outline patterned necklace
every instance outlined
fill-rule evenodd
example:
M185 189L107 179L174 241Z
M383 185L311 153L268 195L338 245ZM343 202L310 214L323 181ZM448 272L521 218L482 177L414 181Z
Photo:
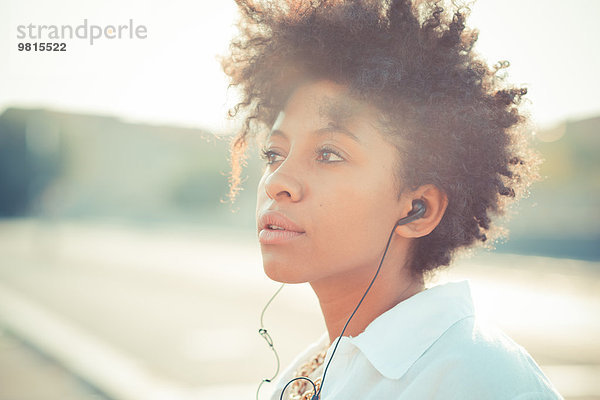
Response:
M301 376L310 378L315 384L318 393L321 384L323 365L329 346L328 344L318 353L311 358L297 369L294 375L296 378ZM288 400L311 400L314 393L312 384L304 379L300 379L293 382L290 387L286 392L289 390Z

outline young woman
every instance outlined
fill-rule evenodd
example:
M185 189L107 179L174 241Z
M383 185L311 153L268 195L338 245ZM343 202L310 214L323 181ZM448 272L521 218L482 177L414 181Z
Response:
M265 168L257 190L257 226L265 273L273 280L286 283L308 282L318 297L327 328L323 337L300 354L279 378L271 399L554 399L561 398L529 354L502 333L482 324L474 312L467 280L426 288L426 277L440 267L449 265L457 252L494 238L501 232L491 217L503 214L510 201L520 198L537 175L539 159L529 146L520 101L526 90L506 84L498 71L508 65L502 62L490 69L471 49L478 33L465 27L466 8L458 8L448 13L437 3L385 0L255 2L251 0L237 0L242 16L239 36L232 41L231 53L220 60L233 85L241 87L244 97L229 115L245 112L243 129L232 142L231 199L239 189L241 168L250 139L261 145Z

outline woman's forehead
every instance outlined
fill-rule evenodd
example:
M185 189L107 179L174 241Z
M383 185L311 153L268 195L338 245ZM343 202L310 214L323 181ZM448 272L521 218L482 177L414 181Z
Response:
M347 86L327 80L321 80L305 84L297 88L290 97L284 108L279 114L276 121L280 123L284 115L291 116L295 114L304 115L308 112L317 115L322 120L327 120L342 125L358 118L375 118L381 112L373 105L358 99L351 95L351 91Z
M326 132L331 123L339 129L332 129L340 133L345 133L359 143L367 139L364 135L371 135L375 132L381 134L382 113L378 108L351 95L351 90L346 86L329 80L320 80L303 84L295 89L284 106L277 115L265 138L265 142L275 136L288 137L287 130L293 126L297 129L302 129Z

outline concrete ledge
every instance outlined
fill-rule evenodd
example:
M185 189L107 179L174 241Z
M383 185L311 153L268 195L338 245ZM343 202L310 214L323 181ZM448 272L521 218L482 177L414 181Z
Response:
M173 383L152 375L134 360L118 352L106 343L81 329L63 318L30 301L16 291L0 283L0 322L9 330L44 354L52 358L76 375L111 398L122 400L185 400L200 399L202 391L183 388Z

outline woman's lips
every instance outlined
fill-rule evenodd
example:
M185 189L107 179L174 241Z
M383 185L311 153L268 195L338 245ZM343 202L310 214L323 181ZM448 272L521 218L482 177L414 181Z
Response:
M281 244L289 242L305 234L305 231L289 217L281 211L272 209L268 209L260 213L257 225L259 228L259 240L261 244Z
M262 244L279 244L288 242L293 240L305 234L304 232L298 232L286 230L274 229L264 228L259 233L259 242Z

